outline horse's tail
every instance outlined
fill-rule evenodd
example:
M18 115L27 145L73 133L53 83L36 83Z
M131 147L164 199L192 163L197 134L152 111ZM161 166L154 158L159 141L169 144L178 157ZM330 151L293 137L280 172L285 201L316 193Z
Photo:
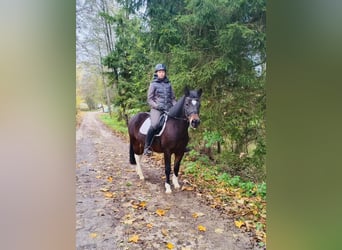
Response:
M130 164L135 165L136 163L136 161L134 155L133 145L130 141L129 156Z

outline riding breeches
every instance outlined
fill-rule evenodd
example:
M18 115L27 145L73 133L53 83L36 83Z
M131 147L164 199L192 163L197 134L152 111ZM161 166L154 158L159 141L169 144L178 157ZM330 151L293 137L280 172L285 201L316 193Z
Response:
M156 129L159 123L160 115L161 117L161 111L157 110L152 108L150 111L151 125L154 129Z

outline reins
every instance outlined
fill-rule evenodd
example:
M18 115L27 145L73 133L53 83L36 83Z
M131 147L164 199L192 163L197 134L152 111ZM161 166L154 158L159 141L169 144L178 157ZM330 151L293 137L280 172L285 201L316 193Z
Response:
M172 116L168 113L170 112L164 112L164 114L166 114L168 116L177 120L183 120L189 122L187 118Z

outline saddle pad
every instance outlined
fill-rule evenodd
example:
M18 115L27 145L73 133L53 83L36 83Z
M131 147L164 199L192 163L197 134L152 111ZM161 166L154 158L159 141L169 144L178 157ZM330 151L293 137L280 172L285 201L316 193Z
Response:
M143 123L140 128L139 131L142 134L146 135L151 125L151 120L149 116ZM165 121L163 124L161 129L159 133L154 136L161 136L161 135L163 132L165 128L168 117L169 116L166 116Z
M151 119L149 118L147 118L143 123L139 130L140 133L146 135L148 131L149 127L150 129L151 123Z

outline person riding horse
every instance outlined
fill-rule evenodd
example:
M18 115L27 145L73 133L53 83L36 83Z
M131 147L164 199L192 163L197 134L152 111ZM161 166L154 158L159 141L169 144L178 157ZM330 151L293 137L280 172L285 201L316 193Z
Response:
M172 183L175 189L179 189L180 185L178 181L178 177L181 161L184 155L184 153L188 151L186 147L189 141L189 135L188 131L189 127L196 130L200 123L200 115L199 117L201 103L202 89L195 90L190 90L185 86L184 95L167 111L167 121L165 124L164 132L153 140L150 132L146 143L146 136L140 131L143 125L150 115L145 112L140 112L131 117L128 122L129 146L129 163L136 166L136 171L140 179L144 181L144 177L141 166L141 157L146 150L147 146L152 150L159 153L163 153L164 157L165 171L165 193L172 193L171 186L171 178L172 176ZM162 105L154 99L155 105L151 110L158 110ZM173 175L171 176L171 158L174 154L173 171Z
M158 125L161 114L165 112L168 112L171 107L176 104L176 100L174 92L170 82L166 75L166 66L163 64L158 64L155 66L155 70L152 82L150 84L148 91L147 97L147 101L151 109L150 112L151 125L147 133L145 141L144 151L144 155L151 155L152 152L150 148L154 136Z

